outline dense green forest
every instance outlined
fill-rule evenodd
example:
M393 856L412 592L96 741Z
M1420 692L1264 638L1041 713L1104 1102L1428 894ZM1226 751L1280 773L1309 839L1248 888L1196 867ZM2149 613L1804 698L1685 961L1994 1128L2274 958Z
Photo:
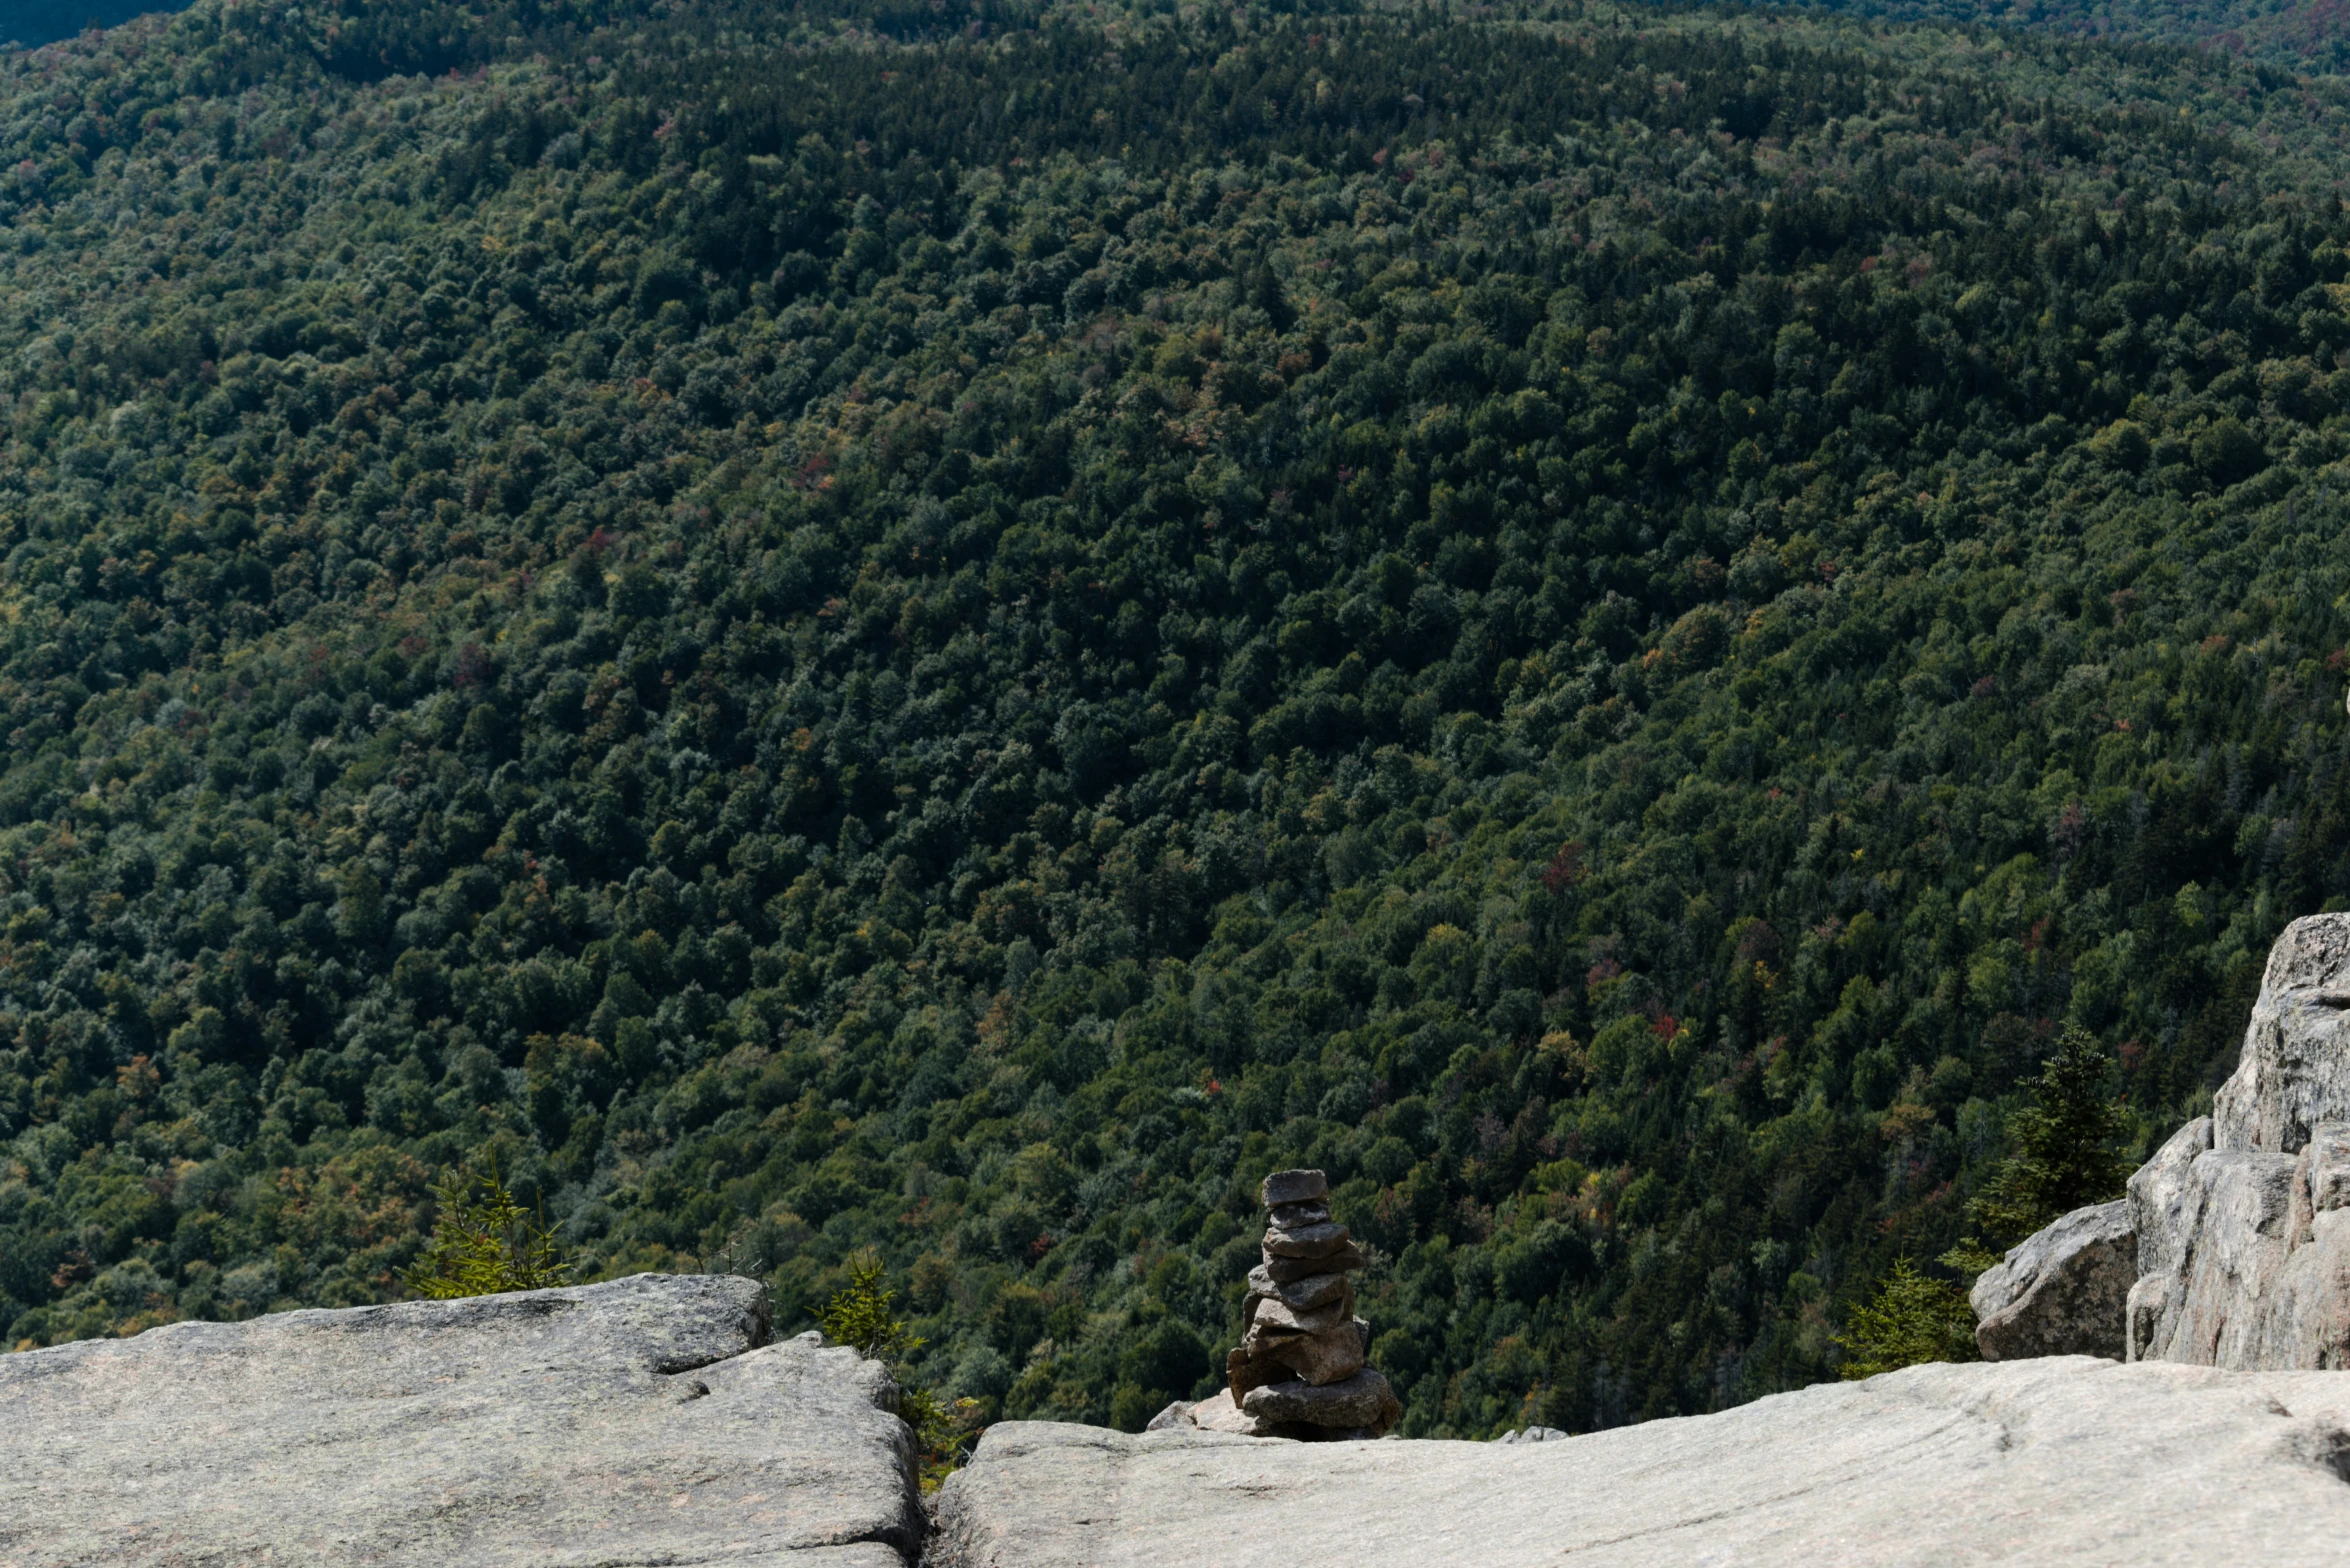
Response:
M997 1413L1133 1424L1209 1379L1233 1333L1262 1172L1320 1164L1370 1257L1361 1300L1415 1436L1697 1412L1834 1374L1836 1326L1902 1256L1932 1267L2004 1153L2023 1085L2071 1022L2106 1047L2141 1152L2228 1071L2269 940L2292 915L2350 902L2350 781L2342 736L2350 556L2344 91L2209 55L1759 13L1568 7L1516 19L943 5L455 7L199 5L0 63L0 732L0 1318L11 1346L397 1295L446 1167L493 1160L595 1272L729 1268L762 1276L802 1322L868 1248L918 1315L920 1375Z
M66 0L0 0L0 39L30 48L74 35L90 28L118 25L155 9L177 9L169 5L158 7L149 0Z
M2044 30L2071 37L2186 46L2238 55L2283 71L2339 74L2350 68L2350 7L2337 0L1817 0L1834 12L1883 20L1926 21L1946 26Z
M2176 44L2226 51L2290 70L2338 73L2350 66L2350 10L2338 0L1804 0L1797 10L1817 9L1886 20L1923 20L1943 25L2045 30L2071 36ZM0 0L0 38L29 48L144 15L180 9L186 0ZM941 23L948 11L897 0L881 6L775 6L755 13L759 30L795 32L808 20L856 20L898 40L950 32L975 11L960 0L952 27ZM514 16L512 0L473 12L434 0L424 8L436 38ZM1412 10L1396 0L1342 0L1334 4L1275 7L1275 14L1308 10L1321 15ZM526 13L535 21L561 16L562 8L534 2ZM993 7L1002 16L1036 11L1030 4ZM1461 8L1484 18L1496 14L1496 8L1481 3ZM596 12L575 7L571 19L585 21ZM1075 14L1093 20L1100 10L1079 7ZM1547 15L1543 0L1533 0L1533 15ZM1523 1L1504 10L1524 11Z

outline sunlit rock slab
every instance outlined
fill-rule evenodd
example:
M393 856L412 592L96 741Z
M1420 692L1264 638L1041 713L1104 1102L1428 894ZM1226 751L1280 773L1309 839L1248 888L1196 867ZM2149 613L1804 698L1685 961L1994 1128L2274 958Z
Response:
M928 1560L932 1568L1292 1568L1309 1561L1361 1568L1502 1568L1538 1564L1816 1568L1822 1564L2194 1567L2249 1561L2271 1568L2341 1564L2350 1527L2350 1375L2319 1372L2255 1372L2065 1356L2007 1363L1912 1368L1858 1384L1823 1385L1729 1410L1531 1445L1409 1441L1315 1444L1171 1430L1134 1436L1054 1423L1005 1423L989 1431L971 1465L947 1483Z
M0 1567L433 1564L472 1568L708 1563L740 1568L901 1568L919 1553L923 1522L893 1388L880 1365L806 1339L769 1344L763 1292L747 1279L642 1275L605 1284L444 1302L280 1314L239 1324L177 1324L138 1335L0 1357Z

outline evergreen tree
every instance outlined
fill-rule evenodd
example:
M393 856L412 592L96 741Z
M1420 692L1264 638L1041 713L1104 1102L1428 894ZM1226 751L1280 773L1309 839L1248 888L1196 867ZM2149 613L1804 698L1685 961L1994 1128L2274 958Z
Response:
M2109 1059L2102 1045L2075 1025L2063 1031L2055 1051L2030 1086L2031 1103L2010 1122L2017 1152L1994 1172L1968 1213L1984 1233L2010 1247L2073 1209L2120 1197L2128 1168L2115 1146L2125 1127L2120 1109L2108 1092Z
M980 1430L978 1401L944 1396L911 1380L902 1360L919 1350L927 1341L911 1332L894 1310L895 1292L884 1284L885 1269L878 1256L867 1251L848 1260L848 1284L834 1294L817 1317L825 1337L868 1358L889 1361L900 1385L898 1413L914 1436L921 1490L932 1493L968 1456Z
M418 1262L400 1274L409 1288L425 1299L449 1299L555 1287L569 1282L576 1266L566 1259L540 1216L535 1222L510 1193L493 1162L487 1173L471 1176L452 1170L435 1192L438 1208L434 1231Z
M1849 1353L1839 1372L1849 1381L1920 1363L1980 1360L1973 1336L1975 1319L1965 1295L1954 1284L1920 1273L1905 1256L1880 1284L1873 1299L1852 1309L1846 1330L1834 1340Z

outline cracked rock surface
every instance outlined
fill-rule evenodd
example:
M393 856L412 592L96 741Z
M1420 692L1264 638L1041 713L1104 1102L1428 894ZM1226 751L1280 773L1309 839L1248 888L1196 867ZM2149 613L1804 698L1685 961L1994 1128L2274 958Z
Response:
M763 1292L739 1277L642 1275L605 1284L450 1301L286 1313L235 1324L178 1323L125 1340L88 1341L0 1358L0 1568L76 1565L431 1564L471 1568L726 1564L733 1568L904 1568L919 1552L924 1524L893 1386L882 1366L807 1338L769 1345Z
M1301 1560L1373 1568L1558 1564L1817 1568L1817 1564L2203 1567L2235 1561L2284 1568L2341 1564L2350 1521L2350 1379L2323 1372L2252 1372L2053 1356L2005 1363L1910 1368L1857 1384L1822 1385L1723 1412L1538 1443L1372 1442L1306 1445L1178 1428L1135 1435L1054 1423L999 1423L942 1494L927 1568L1294 1568Z

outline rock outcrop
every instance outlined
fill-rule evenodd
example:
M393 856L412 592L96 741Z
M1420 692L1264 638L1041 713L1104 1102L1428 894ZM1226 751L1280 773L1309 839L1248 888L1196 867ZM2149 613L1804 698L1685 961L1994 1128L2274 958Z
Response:
M743 1279L642 1276L609 1284L448 1302L285 1314L234 1325L190 1324L0 1358L0 1568L265 1564L568 1568L719 1564L734 1568L908 1568L925 1541L910 1442L882 1367L808 1337L767 1345L763 1294ZM2337 1563L2350 1533L2350 1377L2049 1356L1987 1365L1917 1367L1858 1384L1823 1385L1725 1412L1580 1436L1531 1427L1502 1442L1295 1443L1176 1425L1140 1435L1049 1423L999 1423L941 1494L928 1568L1291 1568L1303 1560L1371 1567L1739 1564L2048 1565L2113 1562L2155 1568L2247 1560L2275 1568ZM2314 1195L2339 1178L2313 1158L2302 1186ZM1290 1377L1259 1388L1333 1387Z
M2317 1123L2296 1150L2194 1148L2194 1140L2218 1132L2217 1118L2190 1124L2133 1179L2133 1211L2145 1215L2137 1236L2144 1273L2130 1294L2126 1317L2130 1359L2167 1360L2237 1368L2342 1368L2350 1365L2350 1207L2350 1121Z
M1503 1444L1510 1444L1567 1440L1572 1435L1561 1429L1536 1425L1509 1432L1493 1441Z
M2183 1127L2129 1182L2129 1211L2137 1243L2139 1277L2127 1298L2125 1350L2129 1358L2257 1369L2350 1367L2350 916L2335 914L2296 920L2273 947L2236 1070L2215 1097L2213 1114Z
M2215 1098L2213 1115L2184 1127L2129 1184L2142 1272L2127 1307L2127 1349L2131 1358L2251 1368L2350 1367L2350 915L2322 915L2293 922L2272 950L2237 1069Z
M928 1568L1293 1568L1301 1562L1345 1563L1351 1568L1506 1568L1566 1562L1616 1568L1722 1563L1748 1568L1814 1568L1818 1565L2195 1568L2241 1561L2282 1568L2340 1564L2350 1524L2350 1378L2057 1357L1984 1365L1915 1367L1856 1384L1821 1385L1730 1410L1551 1441L1511 1444L1428 1441L1298 1445L1178 1429L1137 1435L1048 1423L999 1423L941 1494Z
M1250 1273L1243 1313L1243 1341L1227 1356L1227 1388L1183 1412L1171 1407L1152 1422L1152 1430L1183 1425L1238 1435L1304 1439L1377 1439L1393 1425L1401 1409L1384 1377L1366 1365L1371 1326L1355 1314L1351 1275L1365 1261L1346 1228L1331 1218L1326 1177L1319 1169L1275 1172L1262 1182L1261 1197L1269 1212L1260 1265Z
M2138 1275L2137 1240L2126 1200L2114 1201L2073 1211L2011 1251L2003 1261L1980 1276L1969 1297L1979 1320L1975 1338L1985 1360L2008 1360L2038 1356L2084 1354L2123 1359L2126 1300Z
M2126 1200L2070 1213L2020 1246L1976 1285L1977 1340L1987 1358L2006 1359L2072 1350L2249 1370L2350 1368L2350 914L2297 919L2273 946L2235 1072L2215 1097L2214 1112L2179 1129L2129 1180Z
M894 1413L897 1392L880 1365L808 1337L769 1345L764 1290L743 1278L642 1276L596 1285L459 1300L280 1314L236 1324L181 1323L136 1336L0 1356L0 1564L8 1568L273 1563L329 1568L360 1564L561 1565L722 1562L747 1568L905 1568L921 1547L925 1520L912 1480L911 1438Z

